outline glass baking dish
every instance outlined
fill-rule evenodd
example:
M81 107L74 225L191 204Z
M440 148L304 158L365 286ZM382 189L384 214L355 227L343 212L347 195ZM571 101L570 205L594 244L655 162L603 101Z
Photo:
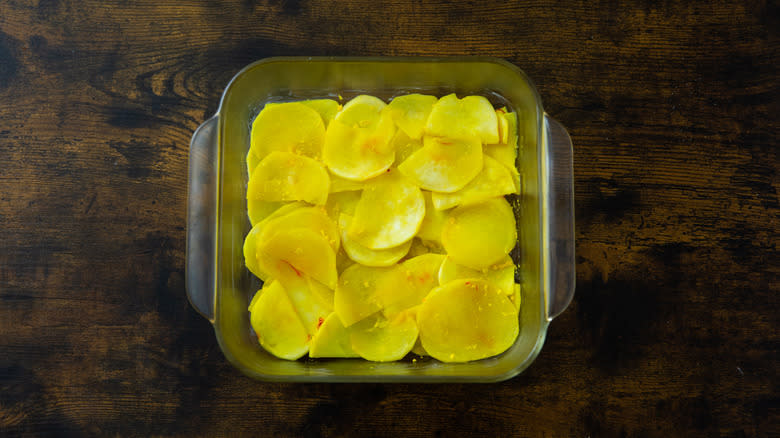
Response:
M195 131L190 147L186 269L186 289L192 306L213 324L218 341L227 359L248 376L266 381L383 382L493 382L512 378L530 365L542 347L550 321L565 309L575 293L572 166L572 143L565 129L544 113L538 93L526 75L514 65L500 59L477 57L455 58L401 58L279 57L260 60L238 72L224 90L218 111ZM414 91L440 97L450 93L483 95L496 105L505 105L518 114L519 144L517 167L521 177L521 194L512 202L518 225L518 243L512 255L517 267L515 279L523 285L519 336L511 348L499 356L467 363L443 363L431 358L411 358L389 363L378 363L355 359L302 359L294 362L278 359L263 350L253 333L249 321L248 303L261 284L244 266L242 248L244 238L250 228L245 197L248 176L244 159L249 148L251 122L266 103L324 97L347 100L359 94L370 94L385 99Z

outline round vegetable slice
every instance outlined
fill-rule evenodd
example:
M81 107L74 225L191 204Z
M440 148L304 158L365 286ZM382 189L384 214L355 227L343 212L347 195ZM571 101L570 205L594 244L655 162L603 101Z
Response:
M257 242L257 256L259 269L278 279L289 275L289 271L293 270L297 276L307 275L331 288L335 288L337 277L335 254L326 237L312 230L296 228L298 229L283 229L274 233L267 238Z
M334 297L334 309L343 323L347 327L379 311L381 307L375 296L377 288L392 272L394 268L390 267L369 267L358 264L354 264L345 269L339 277Z
M284 274L275 281L280 284L286 292L288 297L305 328L309 334L313 336L317 331L325 317L333 311L332 307L325 306L311 288L312 284L308 276L301 277L291 274Z
M423 140L423 147L415 152L398 166L398 170L423 189L441 192L453 192L459 190L465 186L481 171L483 163L483 156L481 143L477 137L470 137L455 139L425 136Z
M399 360L411 351L418 337L418 331L413 312L406 311L391 319L387 319L378 314L362 320L351 327L350 336L352 348L360 357L372 361L382 362Z
M341 109L341 105L333 99L314 99L310 100L301 101L301 103L313 109L319 113L323 120L325 127L332 121Z
M422 346L433 357L444 362L463 362L490 357L502 353L513 344L519 332L517 312L513 304L505 294L497 290L489 283L480 279L461 279L446 284L435 289L428 295L418 311L417 319Z
M275 233L281 230L291 230L299 228L311 230L327 239L334 252L338 251L340 244L340 238L338 226L328 215L325 208L321 207L300 207L275 217L269 218L261 235L260 239L267 239Z
M483 202L457 207L451 211L442 231L442 244L450 257L457 263L475 269L484 269L501 261L515 245L517 236L514 216L511 208L506 200L502 198L494 198Z
M339 121L347 125L357 125L363 127L373 127L378 120L381 113L387 106L382 100L374 96L368 95L358 95L345 104L341 112L336 115L334 119Z
M408 259L399 265L397 269L380 284L375 295L383 308L384 315L390 317L404 310L419 305L430 291L438 285L438 274L445 255L429 253Z
M440 210L435 208L432 198L432 192L426 191L422 191L425 199L425 215L420 228L416 236L422 239L438 242L441 242L441 233L447 216L446 212Z
M393 169L383 175L367 182L355 210L354 218L348 230L349 238L371 249L384 249L398 246L413 238L419 229L425 214L425 201L419 188L407 181L401 174Z
M448 257L442 262L441 267L438 273L438 280L440 285L448 283L454 280L468 278L479 278L491 283L498 290L509 296L513 295L515 291L514 282L515 265L511 257L507 255L503 260L482 270L478 270L466 267L458 264Z
M301 322L293 306L284 289L276 281L263 287L263 291L250 309L250 323L254 330L260 343L264 349L278 358L290 360L295 360L306 354L309 349L309 334Z
M309 352L309 356L313 358L343 358L360 357L354 351L351 344L350 335L350 330L344 327L344 326L335 311L325 318L320 328L311 340Z
M262 231L263 225L257 223L250 231L245 238L243 248L243 253L246 267L248 268L250 272L265 282L269 277L267 273L261 269L258 263L257 252L257 239Z
M327 212L332 219L337 222L341 214L345 213L349 215L354 215L355 210L361 196L361 191L346 191L344 192L331 193L325 206Z
M352 240L348 235L347 230L352 221L352 217L346 214L341 214L339 221L339 227L341 231L341 238L344 249L347 255L356 262L366 266L379 267L393 265L407 254L411 245L412 239L396 247L375 250L364 246Z
M483 156L483 166L481 172L464 187L456 192L450 193L446 193L432 192L432 202L435 209L442 210L454 207L458 205L465 205L483 201L487 199L514 193L516 189L514 179L508 170L496 160L487 156Z
M248 183L247 194L247 199L258 199L266 201L303 201L322 206L327 200L330 182L326 169L316 160L286 152L272 152L262 160L255 169Z
M441 98L433 107L427 121L425 130L427 134L434 136L464 139L474 136L478 137L482 143L491 144L499 142L498 127L498 122L495 110L488 100L482 96L468 96L459 100L454 93Z
M434 105L438 100L435 96L418 94L417 93L395 97L389 104L388 108L398 128L404 132L409 137L413 139L421 139L427 119Z
M395 130L393 123L389 116L380 116L375 123L367 119L364 126L360 124L349 125L337 118L328 126L322 160L333 173L344 178L357 181L362 181L380 174L390 167L395 159L395 153L391 143Z
M260 159L264 158L272 152L280 151L303 155L317 159L321 157L325 136L325 126L319 113L313 109L299 102L289 102L278 104L269 104L264 108L253 122L251 132L251 146L250 151Z
M392 147L395 152L395 163L401 163L418 150L422 148L422 139L412 139L403 131L399 129L394 136L392 142Z

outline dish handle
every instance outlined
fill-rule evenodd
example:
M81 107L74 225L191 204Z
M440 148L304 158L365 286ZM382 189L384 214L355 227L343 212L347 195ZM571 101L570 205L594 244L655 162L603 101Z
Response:
M547 301L547 316L550 321L563 312L570 303L574 295L576 278L575 271L574 195L573 186L573 152L571 139L566 129L558 122L545 114L545 126L548 143L547 175L548 179L547 209L548 213L549 247L547 264L550 268L549 275L549 285Z
M218 157L218 117L216 115L200 125L193 135L190 145L188 177L188 188L186 258L186 275L185 284L188 298L192 306L203 316L213 323L215 311L215 294L216 284L214 258L216 243L216 229Z

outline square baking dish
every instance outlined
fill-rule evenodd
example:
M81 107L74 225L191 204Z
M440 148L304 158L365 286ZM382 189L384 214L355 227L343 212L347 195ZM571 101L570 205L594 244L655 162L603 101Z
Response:
M194 132L190 147L186 269L186 289L192 306L212 323L219 343L227 359L247 376L266 381L382 382L494 382L514 377L530 365L542 347L549 323L570 304L574 291L574 233L571 141L564 127L546 115L535 87L522 71L506 61L493 58L342 58L278 57L259 60L237 73L224 90L217 113ZM431 358L406 358L398 362L379 363L356 359L304 359L292 362L275 358L260 346L250 326L248 304L261 284L244 266L242 249L245 236L250 229L246 201L247 169L244 161L250 145L251 122L266 103L317 98L349 99L360 94L370 94L385 99L414 92L443 96L450 93L486 96L495 106L506 106L517 114L519 131L517 168L521 176L521 194L511 200L518 228L518 243L512 255L516 265L516 281L522 284L519 336L511 348L498 356L468 363L443 363Z

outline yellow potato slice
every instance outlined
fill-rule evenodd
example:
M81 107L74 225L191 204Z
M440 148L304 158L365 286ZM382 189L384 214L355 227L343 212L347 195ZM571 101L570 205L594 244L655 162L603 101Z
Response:
M415 152L399 165L398 169L413 182L423 189L441 192L453 192L459 190L465 186L481 171L483 163L483 156L481 143L477 137L470 137L459 139L453 139L424 136L423 141L423 147Z
M397 170L390 170L383 175L366 183L360 199L356 207L353 220L348 231L349 238L371 249L384 249L398 246L413 238L419 229L425 214L425 202L420 189L408 181Z
M307 275L331 288L335 288L337 277L335 254L326 237L312 230L300 228L296 229L282 229L274 233L267 238L257 242L257 257L260 270L267 273L272 277L278 279L290 277L292 271L297 276Z
M435 96L418 94L410 94L396 97L389 103L388 108L392 117L399 129L403 131L409 137L413 139L421 139L425 126L434 104L439 100Z
M325 318L320 328L311 340L309 351L310 358L346 358L359 357L352 348L349 329L345 328L335 311Z
M313 109L319 113L323 120L325 127L332 121L341 109L341 105L333 99L313 99L299 102Z
M334 297L334 309L345 326L349 327L359 321L381 310L380 304L375 296L379 285L383 284L394 269L393 267L369 267L358 264L354 264L343 271L339 277Z
M432 192L432 199L433 207L437 210L442 210L451 208L460 205L466 205L483 201L492 198L514 193L516 189L514 179L508 170L496 160L488 156L484 156L482 171L463 188L453 193L446 193Z
M256 167L248 184L247 193L247 199L257 199L265 201L305 201L312 204L321 205L325 204L328 196L330 181L327 171L319 162L313 159L285 152L272 152Z
M498 126L499 138L498 143L501 144L501 143L505 144L508 142L509 130L507 118L505 116L507 111L505 106L495 111L498 121Z
M338 251L340 244L340 238L339 229L336 223L328 215L325 208L321 207L301 207L292 210L281 215L268 219L260 238L264 240L269 238L277 232L282 230L307 229L312 231L324 237L332 248L334 252Z
M412 241L410 240L396 247L376 250L368 248L356 242L349 238L347 231L352 221L352 217L346 214L342 213L339 220L339 226L341 233L342 243L346 253L352 260L363 265L375 267L389 266L394 264L408 253Z
M278 283L274 282L269 285L264 286L263 291L250 309L250 323L262 347L268 352L281 359L296 360L308 353L310 335L304 327L284 289Z
M392 141L392 147L395 151L395 163L400 164L415 152L423 147L421 139L412 139L403 131L399 129L395 134Z
M395 155L392 145L395 127L391 117L384 109L386 105L376 97L361 95L351 100L328 126L323 152L323 163L335 174L347 179L361 181L379 175L392 165Z
M432 196L432 192L426 191L422 191L425 199L425 215L420 228L416 236L422 239L438 242L441 242L441 234L447 215L445 212L435 208Z
M350 331L351 344L354 351L361 357L367 360L381 362L400 360L411 351L418 337L418 331L413 312L404 312L389 320L378 314L369 317L353 325Z
M383 116L374 124L370 124L366 127L348 125L336 119L328 127L323 155L323 161L334 174L350 180L361 181L371 178L380 174L392 165L395 159L395 153L392 147L392 140L395 129L389 116Z
M262 159L273 152L280 151L298 154L317 159L321 158L325 135L325 126L319 113L313 109L299 102L289 102L278 104L269 104L264 108L253 122L251 132L251 145L250 150L257 158Z
M450 257L457 263L475 269L484 269L501 261L515 245L517 237L515 219L511 208L506 200L502 198L494 198L480 203L457 207L451 211L442 231L442 244Z
M428 253L409 259L400 264L378 287L375 295L383 309L384 316L391 317L406 309L419 305L430 291L438 285L438 274L445 255Z
M301 321L309 334L313 336L317 331L325 318L333 311L332 307L328 308L317 296L311 288L312 282L305 276L298 276L296 273L291 275L282 275L276 281L284 289Z
M440 285L448 283L454 280L468 278L480 278L492 284L495 288L508 296L512 296L515 292L514 282L515 266L513 260L507 255L503 260L485 269L481 270L472 269L458 264L448 257L442 262L441 267L438 273L438 280Z
M243 252L246 268L253 274L260 279L264 281L268 280L269 276L265 271L261 269L258 263L257 252L257 240L262 231L264 224L256 224L250 231L245 238L243 248Z
M454 93L441 98L433 107L427 121L425 129L426 134L438 137L445 137L465 140L474 136L478 137L482 143L490 144L499 142L498 127L498 122L495 110L488 100L482 96L468 96L459 100Z
M351 191L362 190L364 183L361 181L355 181L343 178L331 172L329 175L330 177L330 193L338 193L347 191Z
M490 357L504 352L514 343L519 331L517 312L513 304L505 294L498 291L489 283L480 279L459 279L436 288L426 298L419 310L417 318L422 346L433 357L443 362L465 362Z
M325 206L327 212L331 219L338 223L340 215L343 213L353 216L361 195L361 191L346 191L344 192L331 193Z

